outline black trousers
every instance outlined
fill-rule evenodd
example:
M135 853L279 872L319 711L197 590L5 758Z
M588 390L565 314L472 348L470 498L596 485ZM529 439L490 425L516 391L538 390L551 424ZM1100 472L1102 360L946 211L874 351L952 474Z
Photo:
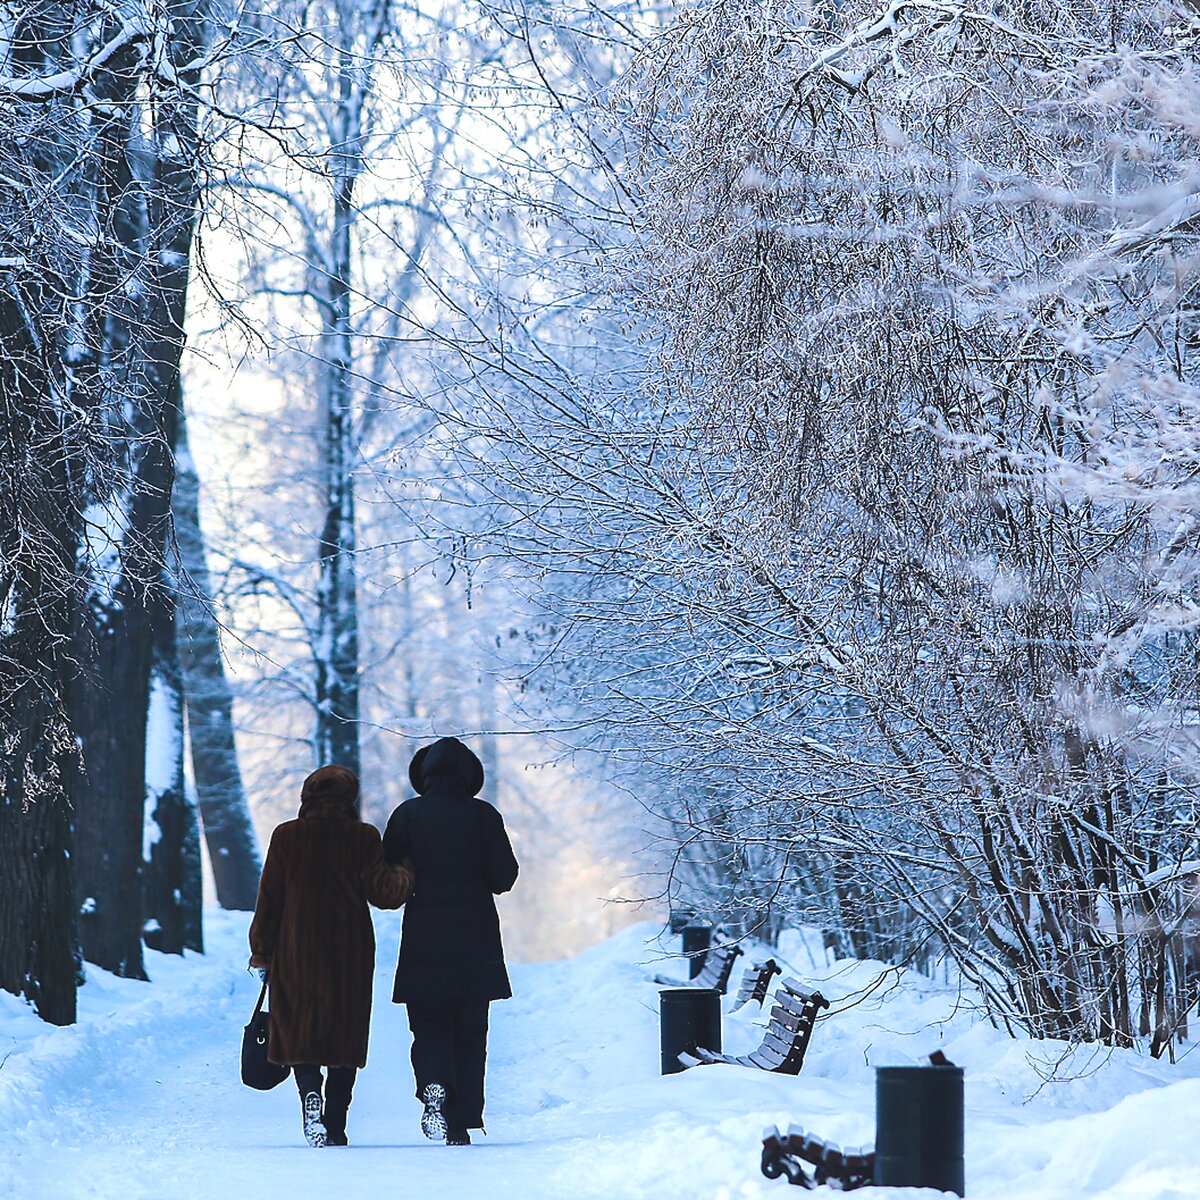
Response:
M332 1066L327 1068L328 1078L323 1082L320 1064L297 1064L292 1068L299 1093L303 1096L310 1091L315 1091L320 1095L324 1084L324 1123L329 1131L344 1134L348 1110L356 1077L356 1067Z
M451 1131L483 1128L484 1088L489 1005L488 1000L462 1000L433 1004L407 1003L408 1020L413 1037L411 1056L419 1100L427 1083L440 1082L447 1089L446 1120Z

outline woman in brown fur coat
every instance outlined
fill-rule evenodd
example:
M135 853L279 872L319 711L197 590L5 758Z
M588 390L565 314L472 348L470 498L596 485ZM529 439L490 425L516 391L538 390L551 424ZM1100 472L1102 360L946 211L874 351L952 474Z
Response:
M254 918L250 928L251 966L268 971L270 1024L268 1056L273 1063L292 1066L301 1098L305 1136L313 1146L346 1145L345 1126L356 1070L366 1063L375 953L374 931L367 904L387 909L400 908L412 888L412 876L405 866L391 867L384 859L379 831L357 818L358 777L340 766L322 766L303 783L299 816L274 830L261 878ZM321 1066L328 1068L323 1111Z

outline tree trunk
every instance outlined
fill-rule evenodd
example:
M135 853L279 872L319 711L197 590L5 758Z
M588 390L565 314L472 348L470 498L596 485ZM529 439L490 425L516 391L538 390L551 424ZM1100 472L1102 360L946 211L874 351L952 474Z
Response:
M479 756L485 772L485 794L491 804L498 808L502 808L500 754L500 748L495 731L498 725L494 678L485 664L481 670L478 679L478 719L480 732Z
M80 935L85 959L118 975L146 979L142 957L142 864L146 718L149 689L150 645L145 598L126 588L120 610L98 615L89 644L82 649L91 661L77 691L72 722L83 743L84 770L77 816L77 888L80 900Z
M330 156L333 185L332 269L324 306L324 393L322 401L325 442L325 516L319 549L318 628L315 656L317 709L315 739L317 765L337 763L360 775L357 593L354 562L356 548L353 461L355 447L353 424L353 352L350 304L352 232L354 216L353 192L361 164L359 142L363 95L358 85L359 68L350 45L343 45L340 65L337 120L340 136Z
M75 1022L77 970L71 814L78 755L66 715L72 666L68 651L79 616L75 560L78 537L78 449L64 420L69 410L54 397L53 340L41 321L42 280L0 272L0 497L0 864L0 988L27 997L44 1020L61 1026Z
M202 878L198 827L195 810L184 788L184 716L183 685L176 638L174 593L164 581L154 625L154 647L146 737L146 804L143 848L145 864L144 907L144 942L153 949L169 953L182 953L185 948L202 952Z
M100 212L116 241L113 263L134 268L136 287L123 280L118 290L101 276L88 299L106 313L101 351L110 364L110 386L120 383L128 403L123 491L97 497L120 512L119 563L111 589L102 578L92 607L91 646L93 663L77 711L76 731L83 737L86 777L78 815L81 934L86 958L119 974L143 978L141 888L145 786L146 719L153 648L153 614L163 566L173 484L179 396L178 381L197 196L197 111L191 90L199 83L197 72L181 69L196 61L203 46L203 2L170 6L167 51L184 84L179 92L155 99L151 142L156 152L146 177L135 178L130 156L135 101L129 66L100 75L126 106L116 106L111 141L101 166Z
M4 722L5 753L0 778L0 856L5 868L0 874L0 987L29 999L42 1019L60 1026L75 1023L77 970L71 852L70 781L74 773L75 749L62 705L48 678L26 678L13 689L9 670L0 671L0 684L20 707L20 722Z
M185 420L181 405L176 458L177 472L173 505L181 580L176 616L192 767L204 836L207 845L219 904L225 909L253 911L262 863L239 769L233 722L233 696L224 670L218 625L210 604L211 588L199 511L199 481L188 445Z

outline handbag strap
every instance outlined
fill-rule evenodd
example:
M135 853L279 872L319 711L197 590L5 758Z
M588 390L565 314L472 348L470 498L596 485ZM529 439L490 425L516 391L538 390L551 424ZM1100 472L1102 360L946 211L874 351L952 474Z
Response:
M268 985L268 981L265 975L256 1005L252 1014L252 1020L258 1016L264 1003L266 997Z

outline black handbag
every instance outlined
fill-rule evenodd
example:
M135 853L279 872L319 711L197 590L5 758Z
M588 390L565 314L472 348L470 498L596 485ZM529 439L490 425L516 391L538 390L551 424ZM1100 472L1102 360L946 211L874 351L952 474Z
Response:
M248 1087L263 1091L272 1089L289 1076L291 1068L270 1062L268 1058L269 1012L262 1010L267 991L267 981L265 977L259 997L249 1023L244 1027L241 1051L241 1081Z

